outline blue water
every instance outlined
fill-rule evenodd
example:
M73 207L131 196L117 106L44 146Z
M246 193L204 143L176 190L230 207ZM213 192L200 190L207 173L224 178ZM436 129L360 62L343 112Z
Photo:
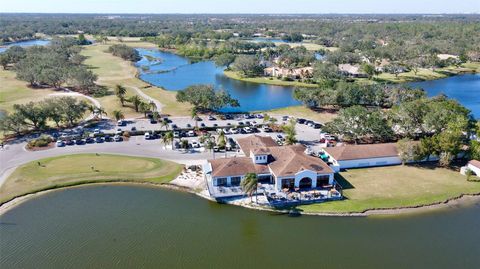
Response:
M12 46L16 46L27 47L37 45L41 46L48 45L50 42L50 40L46 40L39 39L35 40L32 40L24 41L9 43L8 45L1 47L0 48L0 53L4 52L5 51L10 47Z
M194 63L190 63L186 58L167 52L153 50L137 49L142 56L147 55L163 59L160 61L155 61L149 62L144 56L137 64L137 66L149 66L149 70L142 70L140 67L140 78L154 85L170 90L177 91L196 84L208 84L212 85L217 89L223 89L230 93L233 98L238 99L241 107L235 108L228 107L221 110L224 112L239 112L246 111L267 110L301 104L297 100L293 99L292 94L293 87L289 87L261 84L244 82L228 78L223 73L223 67L218 67L211 61L205 61ZM165 72L167 70L171 71Z
M429 97L438 95L442 93L446 95L450 98L455 99L467 108L471 110L475 118L480 118L480 74L467 74L463 75L455 76L437 80L409 83L410 86L419 87L425 89Z
M149 61L144 57L137 63L137 67L148 66L148 70L140 70L140 78L152 84L169 90L178 91L195 84L211 84L217 89L223 89L227 91L235 98L239 100L240 104L240 108L225 108L221 111L228 112L253 111L260 110L267 110L301 104L292 97L292 93L293 87L279 86L244 82L228 78L223 73L223 67L218 67L211 61L205 61L194 63L185 58L172 53L155 50L139 49L138 50L142 56L149 55L155 58L153 61ZM428 96L434 96L443 92L449 97L457 100L463 105L472 111L475 118L480 118L480 74L466 74L438 80L409 83L410 86L424 88L427 92ZM317 57L322 56L318 53Z

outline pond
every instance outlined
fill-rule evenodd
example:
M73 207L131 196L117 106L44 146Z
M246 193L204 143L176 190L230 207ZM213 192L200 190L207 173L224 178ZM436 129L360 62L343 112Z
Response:
M293 87L279 86L244 82L228 78L223 73L223 67L218 67L211 61L191 62L186 58L171 53L156 50L138 49L143 58L137 63L140 73L140 78L152 84L169 90L178 91L195 84L211 84L217 89L224 89L240 102L240 108L223 108L223 112L233 112L267 110L286 107L301 104L292 97ZM471 110L476 118L480 118L480 74L466 74L438 80L410 83L411 86L424 88L430 97L442 92L455 99ZM321 55L317 53L316 58L321 59Z
M1 53L5 51L10 47L12 46L16 46L27 47L36 45L41 46L48 45L50 42L50 40L37 39L35 40L21 41L17 42L9 43L4 46L0 47L0 53Z
M343 217L291 216L282 214L256 211L238 207L217 204L189 194L155 188L124 185L97 185L52 192L24 203L0 216L0 268L219 268L476 268L480 262L478 252L480 213L480 204L399 217Z

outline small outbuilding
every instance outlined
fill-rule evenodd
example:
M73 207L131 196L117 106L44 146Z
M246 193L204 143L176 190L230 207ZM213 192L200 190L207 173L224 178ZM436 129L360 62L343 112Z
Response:
M467 168L475 173L475 175L480 177L480 161L476 160L472 160L467 164Z
M399 154L396 143L385 143L381 144L353 145L347 145L325 148L325 154L328 155L328 162L335 172L339 172L341 169L358 168L393 165L398 165L402 163Z

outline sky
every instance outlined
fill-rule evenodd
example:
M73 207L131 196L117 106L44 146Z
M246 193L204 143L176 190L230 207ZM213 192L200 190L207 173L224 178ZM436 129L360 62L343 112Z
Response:
M108 0L0 0L0 12L56 13L176 13L287 13L291 14L296 13L411 13L427 13L431 14L446 13L480 13L480 0L229 0Z

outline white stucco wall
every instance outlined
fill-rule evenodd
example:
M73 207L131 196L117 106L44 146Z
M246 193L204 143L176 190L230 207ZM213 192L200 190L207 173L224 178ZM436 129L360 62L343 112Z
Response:
M478 168L470 164L469 164L466 166L478 176L480 177L480 168Z
M384 157L382 158L372 158L366 159L350 160L338 161L338 163L341 169L355 168L368 167L379 166L394 165L398 165L402 163L401 159L398 157Z
M317 174L316 172L309 170L305 170L300 172L299 172L295 175L294 180L295 178L294 185L295 187L299 187L300 181L302 179L306 177L308 177L312 179L312 188L316 188L317 181L317 177L321 175L328 175L329 177L329 184L333 184L334 180L334 175L333 173L323 174ZM279 191L283 190L282 189L282 183L283 179L288 179L294 177L275 177L275 188Z

